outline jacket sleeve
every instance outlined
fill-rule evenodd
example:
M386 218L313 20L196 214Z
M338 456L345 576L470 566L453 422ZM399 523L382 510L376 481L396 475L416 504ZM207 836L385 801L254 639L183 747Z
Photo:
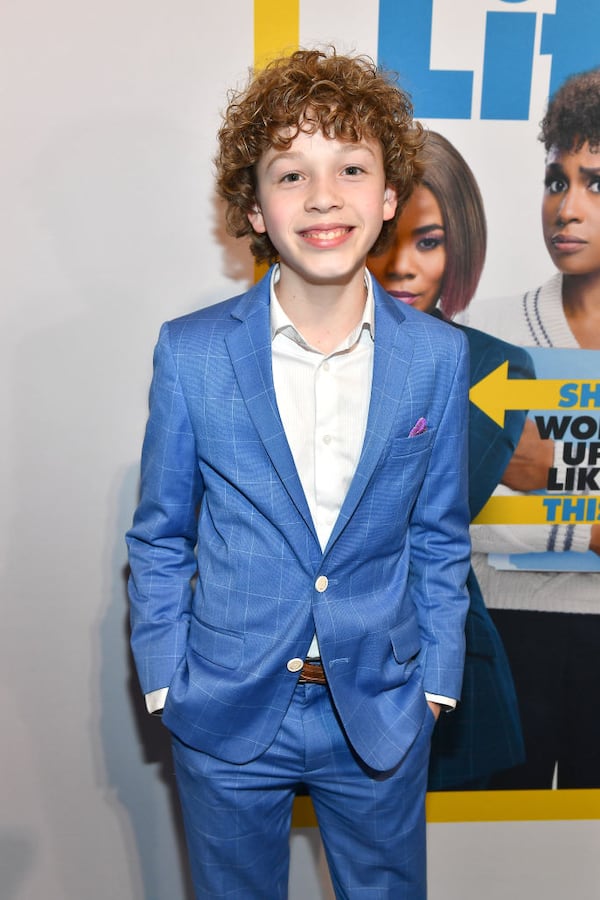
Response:
M168 323L163 326L154 355L154 373L150 393L150 410L142 452L140 501L134 516L133 524L126 536L129 554L130 577L128 586L130 599L131 643L140 682L145 694L168 686L178 663L183 656L187 639L192 593L192 581L197 571L195 547L197 538L197 514L203 491L193 430L178 376Z
M463 335L455 331L458 347L449 384L446 404L434 441L427 471L411 516L410 527L411 562L409 586L417 612L424 651L423 687L426 692L456 699L460 697L464 656L464 624L469 603L466 581L470 566L468 486L468 415L469 357L467 344Z

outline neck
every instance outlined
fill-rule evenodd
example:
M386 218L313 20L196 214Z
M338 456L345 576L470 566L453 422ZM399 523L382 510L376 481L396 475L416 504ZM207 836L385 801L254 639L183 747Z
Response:
M563 280L562 294L563 306L568 323L580 346L585 349L600 349L600 273L586 276L564 275Z
M596 309L600 309L600 272L587 275L563 275L563 285L562 290L563 304L566 313L579 314Z
M334 350L352 331L359 323L363 315L367 294L364 278L364 269L362 268L346 283L310 283L292 276L282 270L280 280L276 288L278 300L287 316L309 344L325 354Z

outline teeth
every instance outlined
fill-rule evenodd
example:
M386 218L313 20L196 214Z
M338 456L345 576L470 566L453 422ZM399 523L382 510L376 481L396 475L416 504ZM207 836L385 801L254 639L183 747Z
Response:
M350 230L347 228L340 228L327 231L320 230L316 231L305 232L305 236L312 239L332 240L347 233Z

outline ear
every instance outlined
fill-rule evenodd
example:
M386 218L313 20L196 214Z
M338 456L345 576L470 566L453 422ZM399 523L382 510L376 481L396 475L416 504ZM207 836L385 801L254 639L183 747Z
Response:
M389 221L394 217L397 206L397 192L392 186L387 185L384 192L383 213L383 217L384 221Z
M258 202L256 202L251 210L247 214L248 219L253 229L257 233L262 234L266 233L266 227L263 215Z

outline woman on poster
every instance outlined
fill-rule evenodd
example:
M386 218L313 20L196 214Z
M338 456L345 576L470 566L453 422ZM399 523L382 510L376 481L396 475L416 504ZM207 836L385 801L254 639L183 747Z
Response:
M486 253L486 220L480 192L471 169L453 145L437 132L429 132L422 155L425 174L398 218L395 242L385 255L369 258L369 269L392 296L423 311L449 321L469 304L478 284ZM434 734L429 775L429 790L486 788L491 774L513 766L523 759L523 745L512 678L501 641L485 607L473 569L468 580L470 606L466 627L467 647L462 698L457 710L439 719ZM501 478L517 444L525 422L525 412L510 411L502 429L476 407L470 405L469 478L471 517L475 517L489 498ZM511 377L532 378L533 368L525 351L471 328L462 328L469 341L471 364L470 384L475 384L508 359Z
M600 571L517 571L490 564L489 553L514 554L547 552L556 558L548 567L561 568L560 553L596 555L600 553L600 524L567 524L508 526L479 525L473 528L474 565L486 601L506 647L516 685L526 745L526 763L495 778L494 785L506 788L600 788L600 724L589 705L600 692L598 649L600 645ZM558 272L540 287L513 298L476 301L461 320L519 345L536 348L600 349L600 68L569 78L550 100L540 134L547 153L542 218L545 244ZM517 491L549 488L549 469L564 469L562 442L542 439L533 422L528 422L519 448L505 474L505 483Z

